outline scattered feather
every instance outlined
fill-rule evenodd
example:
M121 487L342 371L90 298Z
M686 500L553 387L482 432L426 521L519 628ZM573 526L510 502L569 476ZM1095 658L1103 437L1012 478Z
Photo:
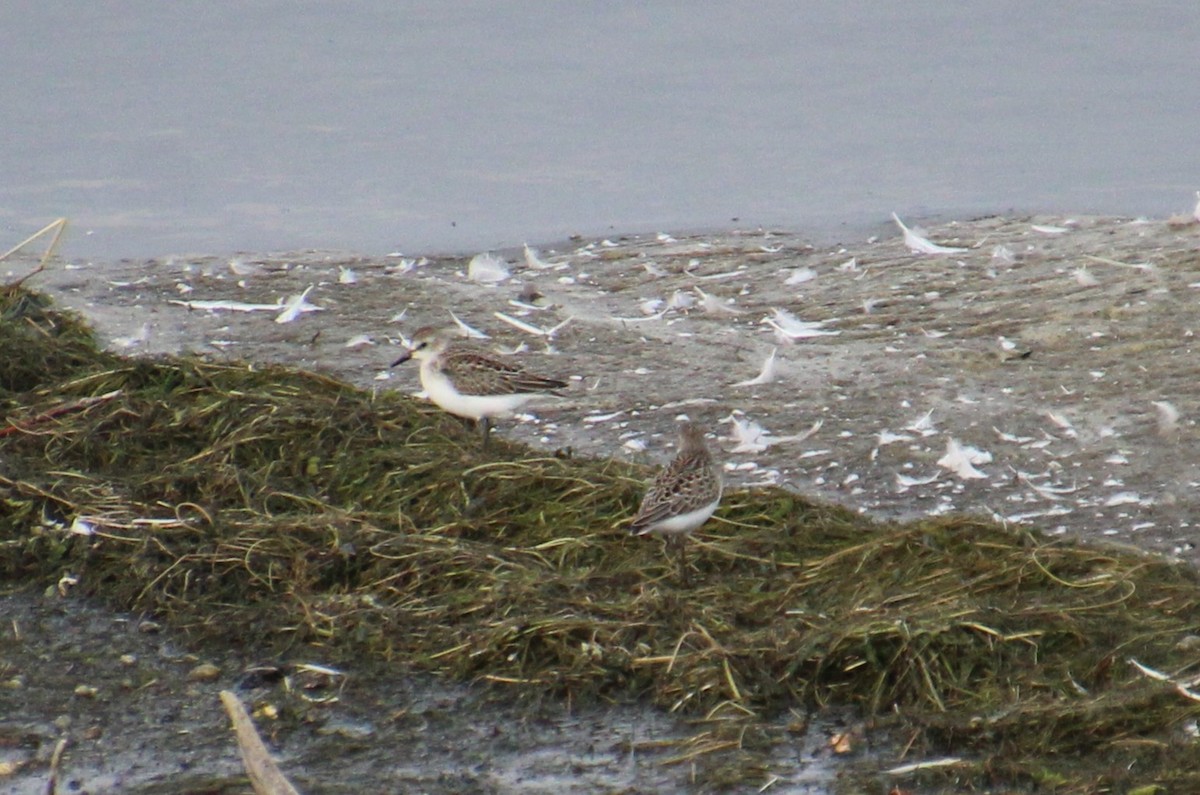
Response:
M678 400L663 404L658 408L661 410L671 410L679 408L703 405L709 405L717 403L717 400L712 398L687 398L689 399Z
M338 280L339 284L347 284L345 285L356 284L358 281L358 276L354 270L343 266L339 266L339 276Z
M376 344L370 336L365 334L361 334L353 337L345 343L343 347L350 349L357 349L365 347L372 346Z
M535 325L531 324L498 311L494 311L494 316L503 321L521 330L536 336L541 336L550 339L562 328L566 326L573 319L570 315L566 319L549 329L543 329Z
M720 281L744 275L744 269L738 269L738 270L722 272L703 276L697 278L707 281ZM698 260L694 260L691 262L698 264Z
M1113 507L1132 504L1143 505L1149 505L1153 504L1153 500L1143 498L1138 494L1134 492L1119 492L1112 495L1103 502L1105 507Z
M912 252L922 254L943 254L962 253L968 250L960 247L949 247L936 244L905 225L894 211L891 216L902 232L905 246Z
M897 491L902 493L915 486L921 486L930 484L937 481L941 474L936 472L927 478L911 477L900 473L896 473Z
M1080 286L1087 287L1095 286L1099 283L1096 277L1091 274L1086 267L1081 266L1073 271L1073 276L1075 280Z
M788 341L819 336L841 334L836 330L828 330L820 328L828 321L809 322L800 320L787 310L779 308L772 308L773 316L764 318L761 322L771 326L780 335Z
M937 432L932 420L933 408L904 428L903 429L919 433L924 436L930 435Z
M690 308L695 305L695 300L693 296L682 290L676 290L668 301L667 308L673 310L685 310Z
M623 324L644 322L661 320L669 310L669 308L664 308L658 312L648 316L642 317L629 317L613 316L612 320Z
M282 306L283 311L275 318L274 322L280 324L292 322L302 313L325 310L324 308L313 305L307 301L307 296L315 286L311 285L302 292L286 300Z
M1017 470L1015 473L1019 481L1043 498L1053 501L1060 501L1064 499L1062 495L1073 494L1078 490L1077 486L1069 487L1056 487L1039 485L1033 482L1032 477L1027 473Z
M838 265L836 269L840 272L854 272L858 270L858 265L856 257L852 257L852 258Z
M886 429L881 431L877 435L877 439L876 443L877 447L882 447L896 442L905 441L911 441L913 437L906 434L900 434L894 433Z
M234 257L229 260L227 264L228 269L233 276L244 277L256 275L261 272L262 268L258 265L252 263L248 263L240 257Z
M474 256L469 262L467 274L469 280L483 284L496 284L509 278L511 274L505 262L501 259L489 253L481 253Z
M282 301L271 304L256 304L224 300L168 300L167 303L178 305L194 310L204 310L213 312L220 311L235 311L242 312L265 311L279 311L283 306Z
M1086 258L1092 261L1116 267L1144 271L1142 272L1152 273L1156 271L1156 266L1151 263L1127 263L1116 260L1110 258L1093 255L1085 254Z
M494 311L494 316L503 321L521 330L536 336L544 336L546 332L541 328L510 316L502 312Z
M1042 234L1051 235L1060 235L1070 231L1069 228L1060 226L1050 225L1040 225L1036 224L1031 226L1032 230Z
M467 337L478 339L486 339L491 338L487 334L467 324L457 317L453 311L448 311L451 317L459 328L464 332Z
M137 332L127 337L119 337L113 338L112 342L115 347L125 349L143 345L149 340L150 332L150 324L146 321Z
M419 266L426 264L429 261L423 257L418 261L417 259L400 257L399 262L385 266L384 271L387 274L408 274L412 272ZM400 256L398 255L388 255L391 256Z
M530 268L537 270L544 270L556 267L554 264L546 262L539 257L537 249L532 249L527 243L523 246L525 265Z
M1019 444L1025 444L1034 441L1034 437L1024 437L1018 436L1004 432L993 426L993 430L1002 441Z
M992 462L991 454L968 445L962 445L952 437L947 437L946 452L937 462L938 465L950 471L962 479L984 479L988 476L974 467L986 463Z
M737 309L715 296L706 293L698 287L693 287L694 291L701 297L701 307L705 312L715 314L743 314L743 310Z
M992 261L1002 265L1011 265L1016 263L1016 255L1007 247L1003 245L998 245L993 248L992 255Z
M789 436L773 436L758 423L750 419L732 415L728 418L732 425L730 440L736 443L731 452L761 452L774 445L782 443L803 441L817 432L824 422L820 419L812 425L809 430L803 433Z
M775 368L777 348L772 348L772 350L765 360L759 375L751 379L738 382L732 385L733 387L751 386L771 383L775 378Z
M624 409L606 414L598 415L590 415L583 417L582 422L589 424L607 422L618 417L623 415L625 413Z
M1075 437L1077 433L1069 419L1062 415L1053 411L1046 410L1045 415L1053 424L1066 432L1068 436Z
M1175 433L1178 428L1179 412L1169 401L1152 401L1152 405L1156 408L1157 412L1158 431L1161 436L1169 436Z
M818 275L816 271L808 267L794 269L783 283L786 285L795 285L804 283L815 279Z

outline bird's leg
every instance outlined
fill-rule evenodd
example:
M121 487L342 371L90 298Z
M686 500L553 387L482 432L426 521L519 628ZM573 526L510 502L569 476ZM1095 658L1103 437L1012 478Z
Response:
M686 549L687 543L687 539L685 535L673 536L674 544L678 549L680 576L683 586L689 588L691 587L690 574L688 566Z
M479 423L482 430L482 450L487 451L491 428L490 418L485 416L480 419Z

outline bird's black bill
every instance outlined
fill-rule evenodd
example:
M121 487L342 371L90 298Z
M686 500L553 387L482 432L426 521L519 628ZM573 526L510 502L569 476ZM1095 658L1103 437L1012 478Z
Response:
M412 358L412 355L410 351L405 351L400 357L393 362L390 366L394 367L406 362Z

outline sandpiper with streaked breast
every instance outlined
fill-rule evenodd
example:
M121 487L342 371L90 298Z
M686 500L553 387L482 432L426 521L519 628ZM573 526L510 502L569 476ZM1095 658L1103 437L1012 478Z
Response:
M631 532L641 535L656 533L665 537L668 547L675 546L679 551L682 580L687 584L688 577L685 546L687 538L710 518L719 504L722 494L722 481L713 459L705 443L703 430L691 421L684 421L679 427L679 450L673 461L659 473L650 485L630 526Z

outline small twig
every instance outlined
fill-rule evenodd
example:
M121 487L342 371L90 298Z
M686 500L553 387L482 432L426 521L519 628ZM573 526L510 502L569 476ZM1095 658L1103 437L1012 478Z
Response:
M298 791L286 778L272 759L257 732L249 715L236 695L229 690L222 690L219 695L234 728L245 768L256 795L299 795Z
M52 229L56 229L54 236L42 257L37 268L8 285L9 288L17 288L26 280L44 270L50 258L56 249L67 224L67 219L63 217L55 220L7 251L0 255L0 261L4 260L9 256Z
M56 795L57 789L57 779L63 753L68 743L68 739L64 736L59 739L52 753L50 761L49 777L46 790L47 795Z

